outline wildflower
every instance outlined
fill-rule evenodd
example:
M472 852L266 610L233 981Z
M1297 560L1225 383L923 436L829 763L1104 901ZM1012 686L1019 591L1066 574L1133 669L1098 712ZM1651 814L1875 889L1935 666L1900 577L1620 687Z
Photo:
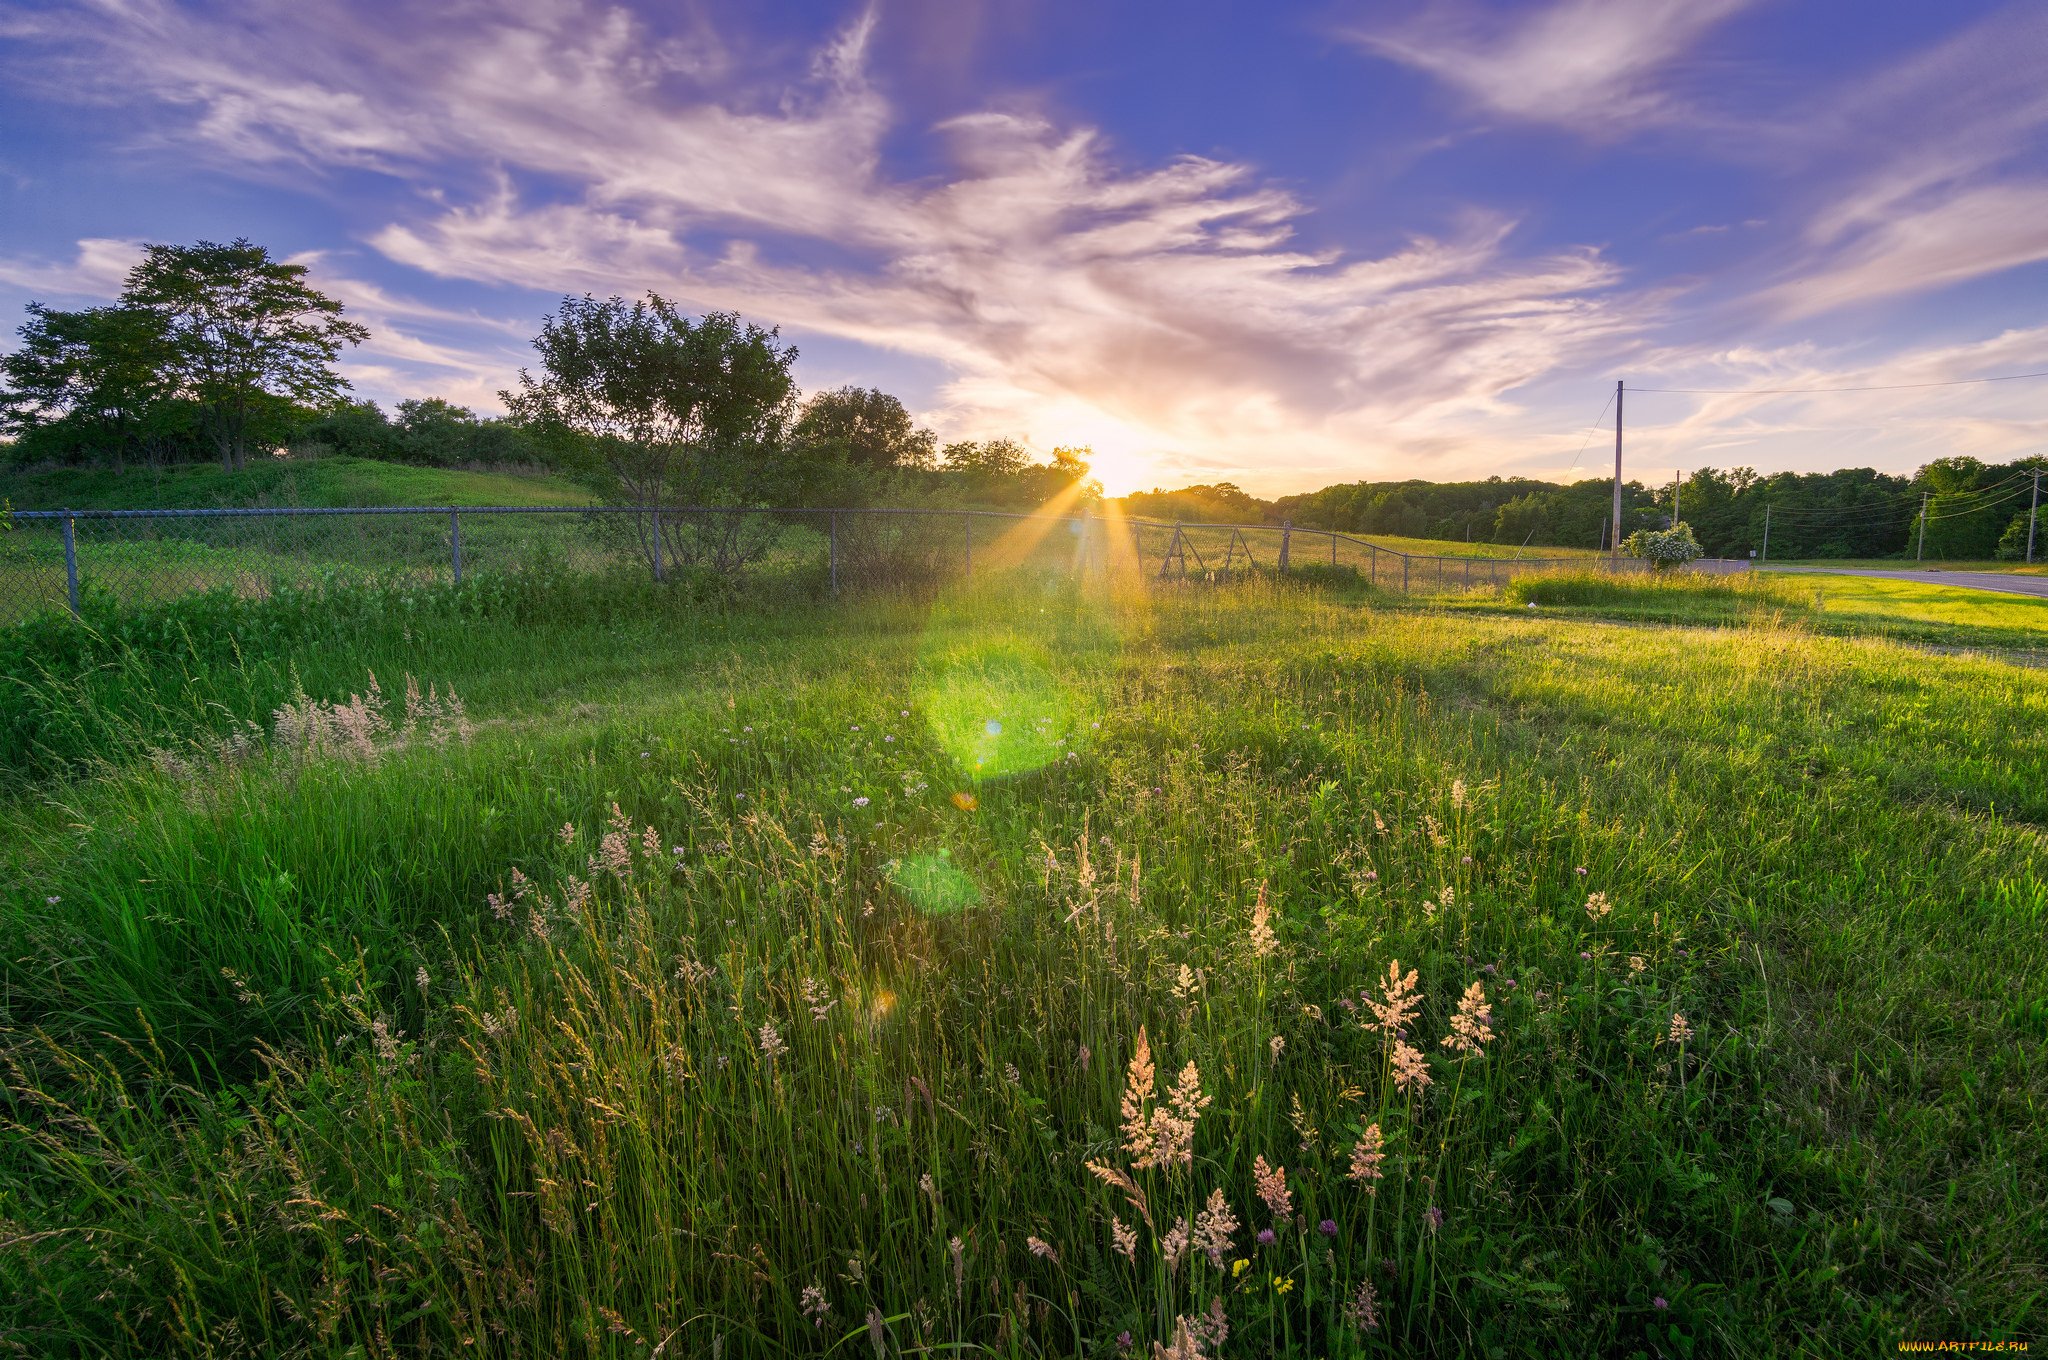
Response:
M804 1288L801 1295L800 1310L818 1329L822 1329L830 1312L830 1308L820 1282L814 1282Z
M863 808L869 805L870 800L866 795L854 797L853 806L857 808Z
M573 843L576 837L576 830L573 824L565 822L558 834L560 839L565 845Z
M1185 1217L1177 1217L1173 1225L1160 1241L1159 1248L1161 1256L1168 1268L1170 1276L1175 1271L1186 1254L1190 1240L1189 1226Z
M1596 891L1590 895L1585 904L1585 910L1590 920L1598 921L1611 913L1612 905L1604 892Z
M1137 1242L1137 1235L1135 1230L1124 1224L1119 1217L1113 1216L1111 1223L1111 1233L1114 1248L1126 1257L1127 1261L1133 1261Z
M1660 1311L1667 1310L1670 1306L1669 1301L1664 1297L1660 1295L1654 1297L1652 1301L1652 1307Z
M1462 1056L1482 1054L1484 1045L1493 1037L1490 1025L1490 1013L1481 983L1475 980L1465 990L1458 1010L1452 1020L1452 1033L1442 1039L1443 1046Z
M1219 1296L1212 1296L1210 1307L1206 1316L1196 1319L1190 1330L1199 1334L1201 1341L1211 1347L1219 1350L1227 1340L1230 1332L1230 1326Z
M1152 1343L1154 1360L1201 1360L1202 1352L1200 1345L1189 1330L1189 1319L1178 1316L1171 1345L1163 1346L1156 1342Z
M1368 1193L1376 1193L1376 1182L1384 1177L1384 1139L1378 1123L1374 1123L1366 1128L1353 1150L1348 1175L1350 1179L1365 1183Z
M1403 977L1397 960L1391 960L1386 980L1382 985L1383 1001L1374 1001L1362 990L1361 999L1376 1017L1377 1023L1367 1023L1366 1027L1390 1036L1407 1025L1419 1010L1421 995L1416 991L1417 973L1412 967Z
M1394 1045L1392 1059L1395 1083L1398 1089L1407 1091L1412 1088L1417 1091L1433 1083L1427 1070L1421 1052L1402 1041L1397 1040Z
M1255 1187L1257 1195L1276 1219L1284 1219L1293 1213L1293 1195L1287 1185L1285 1167L1271 1167L1262 1154L1255 1157L1254 1170Z
M1574 869L1574 874L1582 879L1587 876L1589 872L1587 868L1581 866Z
M1267 1228L1260 1230L1256 1235L1256 1241L1260 1246L1271 1245L1276 1239L1276 1235L1273 1229Z
M1365 881L1369 883L1377 883L1380 878L1376 870L1368 869L1364 875Z
M1134 1341L1130 1331L1126 1330L1119 1333L1116 1342L1119 1351L1127 1351L1133 1347Z
M1221 1189L1212 1190L1205 1209L1197 1215L1193 1242L1207 1254L1213 1265L1221 1267L1225 1253L1231 1248L1234 1234L1239 1225Z
M1670 1022L1668 1033L1666 1037L1668 1042L1682 1045L1693 1037L1694 1031L1682 1013L1674 1013Z
M1439 1206L1432 1205L1425 1212L1424 1216L1427 1229L1431 1235L1435 1235L1441 1227L1445 1217L1443 1210Z
M1240 1277L1249 1266L1249 1259L1239 1258L1232 1263L1231 1273L1233 1279Z
M1641 955L1632 955L1629 959L1629 966L1632 972L1639 975L1646 971L1646 962Z
M1267 886L1263 881L1259 888L1253 912L1250 939L1254 955L1261 958L1269 957L1277 950L1278 942L1271 925L1272 912L1268 900Z
M61 902L61 896L57 895L50 895L46 897L46 905L55 905Z
M1271 1277L1271 1285L1277 1293L1284 1295L1292 1290L1295 1281L1290 1277L1283 1277L1276 1274Z
M781 1037L772 1021L766 1021L760 1027L758 1033L759 1051L771 1061L788 1052L788 1046Z
M1049 1244L1035 1236L1027 1236L1026 1243L1028 1249L1033 1256L1050 1261L1057 1265L1058 1259L1056 1250Z
M1318 1231L1327 1238L1333 1238L1337 1235L1338 1227L1334 1220L1325 1218L1318 1225Z
M1369 1280L1361 1280L1357 1289L1345 1306L1344 1315L1354 1328L1360 1331L1376 1330L1379 1325L1376 1296Z
M1277 1066L1285 1046L1285 1037L1277 1034L1268 1039L1272 1065Z
M951 801L955 807L962 811L970 812L976 810L978 803L976 796L965 791L956 791L951 796Z

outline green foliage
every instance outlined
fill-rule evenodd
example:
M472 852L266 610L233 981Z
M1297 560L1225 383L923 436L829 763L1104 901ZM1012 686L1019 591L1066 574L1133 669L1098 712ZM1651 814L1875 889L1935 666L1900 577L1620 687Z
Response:
M1657 571L1664 572L1702 557L1702 550L1689 525L1680 522L1667 529L1643 529L1629 535L1622 545L1623 551L1631 556L1649 561Z
M931 467L936 461L936 440L931 431L917 427L899 399L878 390L850 386L815 394L805 402L792 432L792 441L806 459L843 463L869 471Z
M145 310L161 321L162 371L202 411L202 426L228 469L244 466L252 442L276 443L286 434L293 406L327 406L349 387L333 366L344 346L358 344L369 336L366 328L342 318L343 305L305 284L308 267L274 260L265 248L241 238L227 244L203 241L191 246L149 245L125 283L123 307Z
M2030 987L2042 971L2048 888L2035 865L2045 680L2029 668L1759 626L1725 634L1351 606L1260 586L1117 599L997 584L932 606L674 608L666 591L558 592L482 609L457 594L220 609L159 641L128 640L170 709L201 718L235 665L334 703L383 676L395 727L361 754L314 756L266 731L243 745L106 730L103 774L0 811L1 1335L31 1354L775 1355L884 1348L1091 1356L1162 1341L1217 1300L1233 1331L1224 1355L1748 1353L1755 1337L1809 1356L1865 1355L1905 1336L2038 1334L2048 1170L2034 1128L2048 1079ZM1022 723L1050 759L1019 775L975 781L932 720L963 693L959 663L1029 657ZM1164 1091L1189 1064L1202 1097L1186 1166L1140 1167L1125 1142L1140 1033ZM1396 960L1421 995L1407 1032L1430 1086L1402 1090L1370 1013ZM404 673L459 687L475 733L395 732ZM1160 1241L1216 1192L1240 1222L1218 1264L1197 1246L1168 1268ZM1473 984L1486 1006L1483 1057L1443 1044ZM1257 1160L1286 1168L1287 1215L1260 1203ZM1383 1136L1380 1180L1350 1178L1366 1129ZM1346 1321L1360 1281L1373 1285L1375 1328ZM132 664L95 642L82 676ZM1650 592L1710 587L1681 576L1631 582Z
M1265 521L1267 504L1244 492L1234 484L1225 482L1192 486L1172 491L1158 489L1130 494L1120 498L1124 512L1130 516L1168 521L1196 521L1214 523L1256 524Z

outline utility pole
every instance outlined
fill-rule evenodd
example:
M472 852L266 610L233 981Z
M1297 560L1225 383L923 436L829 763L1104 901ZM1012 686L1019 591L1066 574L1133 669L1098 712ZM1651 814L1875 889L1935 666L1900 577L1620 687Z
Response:
M2035 534L2038 508L2041 472L2038 468L2034 471L2032 499L2030 505L2028 539L2026 555L2026 562L2031 565L2034 560Z
M1923 491L1923 503L1921 508L1918 541L1918 546L1916 550L1916 564L1924 560L1924 542L1927 513L1928 492Z
M1766 565L1768 561L1768 546L1771 506L1766 502L1766 514L1764 523L1762 547L1761 562Z
M1623 490L1622 473L1624 380L1617 380L1615 400L1616 423L1615 442L1615 463L1610 540L1611 559L1618 564Z
M1672 528L1676 527L1680 520L1680 500L1682 484L1682 470L1674 470L1674 486Z

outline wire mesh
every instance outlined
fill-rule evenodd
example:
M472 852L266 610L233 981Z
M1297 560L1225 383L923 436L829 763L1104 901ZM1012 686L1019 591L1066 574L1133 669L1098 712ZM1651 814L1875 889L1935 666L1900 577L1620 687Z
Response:
M133 607L212 590L258 600L284 589L374 581L449 582L489 574L642 572L664 581L774 576L824 591L924 590L977 573L1001 570L1071 573L1126 571L1157 581L1220 581L1281 573L1351 579L1392 594L1425 595L1501 589L1517 576L1562 571L1642 569L1643 563L1592 556L1544 557L1455 556L1406 554L1345 533L1288 526L1169 523L1104 515L886 508L400 507L396 508L16 512L0 521L0 623L103 604Z

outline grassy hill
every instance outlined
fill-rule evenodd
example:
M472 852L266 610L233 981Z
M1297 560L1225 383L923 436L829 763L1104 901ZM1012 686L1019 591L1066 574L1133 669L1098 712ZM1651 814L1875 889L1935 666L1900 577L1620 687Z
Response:
M491 505L585 504L594 499L588 489L564 477L548 473L434 468L342 456L311 459L276 459L259 462L233 474L211 465L185 465L163 470L133 468L118 474L105 469L68 468L0 475L0 490L16 509L102 509L436 505L476 506Z

